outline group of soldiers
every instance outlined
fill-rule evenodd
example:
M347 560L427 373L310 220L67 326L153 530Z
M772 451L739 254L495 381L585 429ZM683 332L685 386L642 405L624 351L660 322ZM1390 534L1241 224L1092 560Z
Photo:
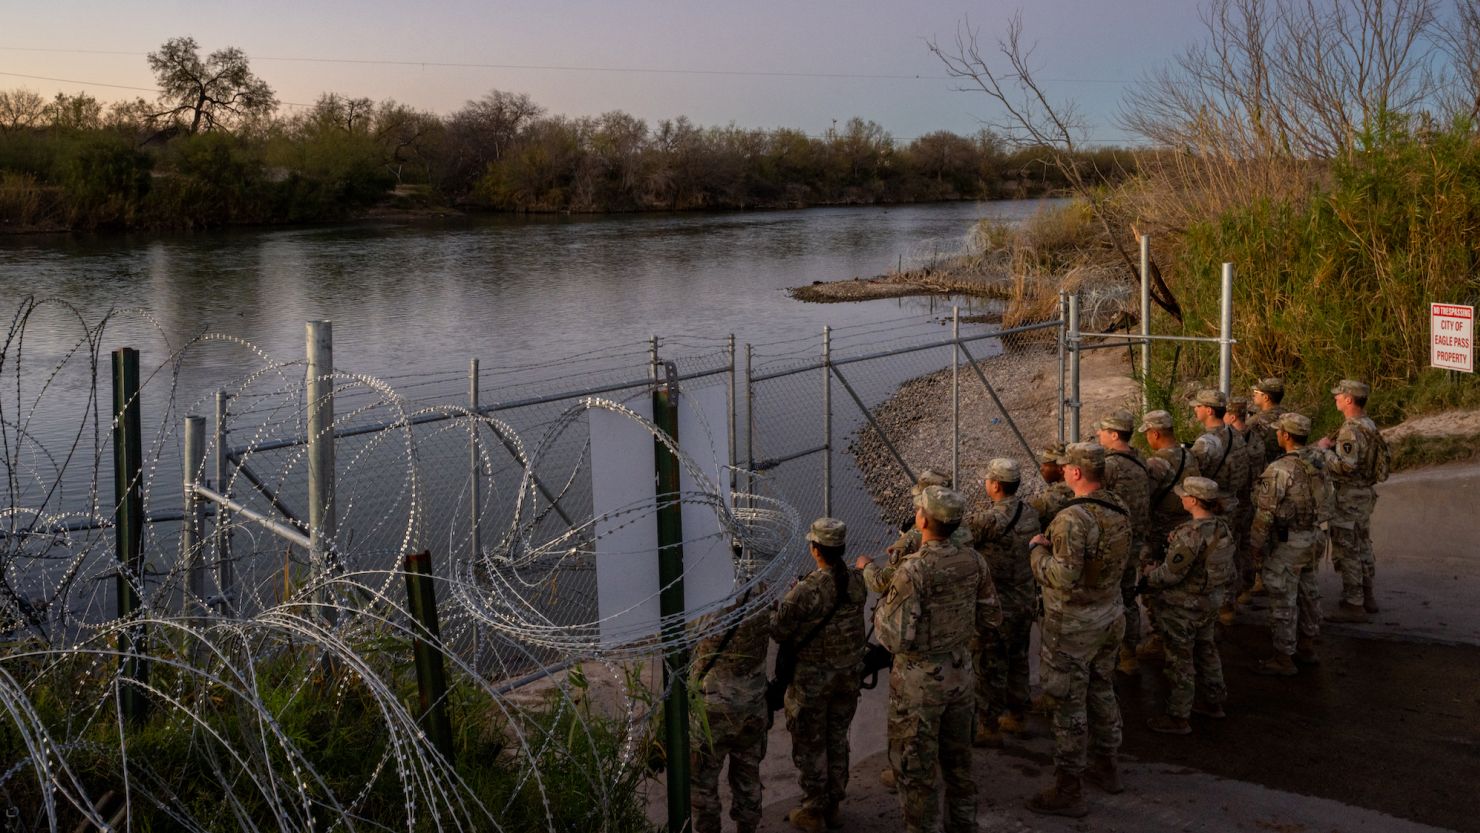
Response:
M1033 706L1050 715L1055 741L1055 781L1026 803L1036 813L1084 817L1084 781L1113 794L1123 790L1117 759L1122 727L1113 674L1136 672L1139 660L1161 653L1169 686L1164 712L1147 720L1154 732L1189 734L1192 714L1223 719L1226 696L1216 630L1256 595L1267 596L1272 651L1254 670L1286 677L1319 662L1318 639L1323 616L1314 571L1328 548L1344 588L1332 621L1362 622L1377 611L1370 526L1375 484L1387 476L1388 449L1365 411L1368 385L1343 379L1331 392L1345 421L1336 433L1311 446L1311 419L1282 408L1282 380L1270 377L1253 385L1249 399L1201 389L1191 404L1202 433L1190 444L1178 443L1172 413L1118 411L1097 422L1097 441L1048 447L1038 459L1046 489L1019 496L1023 475L1013 459L991 459L983 474L987 504L971 511L945 475L926 471L911 490L915 515L880 565L866 555L847 566L845 525L832 517L815 520L806 538L817 569L798 581L773 611L751 617L698 645L693 668L701 724L693 753L694 830L719 831L718 774L728 759L732 817L741 833L757 829L761 806L759 771L771 709L766 704L768 640L775 639L796 667L785 684L784 710L803 799L786 818L803 832L839 828L848 775L848 729L857 705L866 653L889 651L888 759L882 782L898 791L907 831L934 831L942 825L947 832L975 830L976 790L970 746L1002 746L1004 737L1026 733L1026 714ZM1029 699L1029 634L1035 622L1040 630L1040 701ZM864 611L869 590L880 595L872 616L874 646L867 642ZM1149 456L1130 445L1136 431L1144 435Z

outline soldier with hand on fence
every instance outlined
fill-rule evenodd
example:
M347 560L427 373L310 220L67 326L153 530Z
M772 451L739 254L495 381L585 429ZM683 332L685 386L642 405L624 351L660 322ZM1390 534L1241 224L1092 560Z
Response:
M1332 622L1366 623L1370 615L1379 612L1374 590L1375 560L1371 539L1371 518L1376 502L1375 484L1386 479L1390 466L1390 455L1385 441L1364 409L1371 389L1364 383L1350 379L1342 381L1331 390L1337 408L1346 419L1334 438L1323 438L1319 446L1329 452L1328 468L1335 488L1336 515L1330 526L1332 562L1342 579L1342 595L1338 611L1329 618Z
M885 567L876 567L869 560L869 566L864 568L864 558L859 559L859 568L864 570L866 585L871 592L882 594L887 588L894 569L901 558L918 550L921 542L921 533L915 526L912 516L901 528L901 532L897 539L885 549L889 559ZM928 486L952 487L951 476L927 468L920 473L910 491L912 501ZM965 528L958 528L956 542L960 544L969 544L969 534Z

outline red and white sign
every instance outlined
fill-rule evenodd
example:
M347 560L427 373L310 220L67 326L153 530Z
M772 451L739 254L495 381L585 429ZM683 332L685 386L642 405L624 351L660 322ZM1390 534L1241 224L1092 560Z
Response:
M1474 373L1474 353L1473 330L1474 307L1436 303L1431 305L1431 367Z

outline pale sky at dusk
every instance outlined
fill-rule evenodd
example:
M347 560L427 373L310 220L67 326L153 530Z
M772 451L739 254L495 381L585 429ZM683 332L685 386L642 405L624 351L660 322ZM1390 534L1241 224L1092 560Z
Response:
M939 129L970 133L994 113L984 95L956 93L925 41L951 41L963 14L992 41L1014 11L1022 7L1027 39L1038 42L1034 62L1054 98L1074 98L1092 125L1091 140L1114 143L1126 137L1113 121L1128 83L1164 63L1202 34L1193 0L1121 0L1112 4L1085 0L882 2L748 0L724 3L659 0L553 0L522 2L458 0L420 7L405 3L262 0L245 2L2 0L0 9L0 88L26 87L44 95L84 90L105 101L150 94L75 82L153 87L144 55L172 36L192 35L206 52L226 46L239 46L284 103L311 103L322 92L400 101L444 115L494 88L529 94L551 112L580 117L619 108L649 121L685 115L699 124L799 128L815 134L854 115L874 120L900 139ZM290 58L408 62L399 64L294 62ZM423 62L502 64L502 68L419 65ZM596 68L600 70L515 68L509 65ZM640 68L690 72L619 72ZM910 78L816 77L823 76L906 76ZM731 73L796 73L781 76Z

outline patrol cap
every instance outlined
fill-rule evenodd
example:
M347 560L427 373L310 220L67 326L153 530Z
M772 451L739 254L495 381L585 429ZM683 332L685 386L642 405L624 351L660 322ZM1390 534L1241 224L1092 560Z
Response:
M1282 395L1284 391L1283 379L1279 377L1269 377L1260 380L1250 387L1252 391L1257 391L1269 394Z
M1331 389L1331 393L1334 395L1346 394L1357 398L1365 398L1369 396L1370 390L1368 385L1360 381L1348 379L1343 379L1336 386Z
M1135 428L1134 416L1127 410L1117 410L1097 423L1097 430L1112 430L1126 432L1132 432Z
M924 469L918 476L916 482L911 488L911 496L917 496L925 487L934 485L950 488L952 484L950 476L932 469Z
M914 499L915 506L923 510L928 518L943 523L954 523L960 521L964 513L965 499L958 493L944 486L932 485L924 488Z
M986 479L999 482L1019 482L1021 478L1019 466L1015 460L1008 458L995 458L989 461L986 470Z
M1070 443L1066 449L1065 465L1070 465L1095 469L1102 469L1105 464L1105 448L1097 443L1086 443Z
M1248 414L1249 401L1248 397L1238 396L1230 396L1228 400L1227 411L1240 416Z
M813 521L805 539L820 546L835 547L844 547L846 540L846 527L843 521L830 517L822 517Z
M1181 484L1175 486L1173 490L1179 497L1190 496L1207 501L1215 501L1219 499L1219 487L1216 481L1203 477L1186 477Z
M1174 422L1170 413L1164 410L1155 410L1146 413L1142 419L1142 423L1138 429L1139 432L1144 433L1151 429L1162 430L1168 430L1172 429Z
M1198 391L1194 397L1193 404L1197 405L1215 407L1227 407L1227 399L1223 392L1215 389L1206 388Z
M1060 443L1056 443L1042 449L1038 456L1038 461L1042 464L1047 464L1062 465L1065 459L1065 451L1064 444Z
M1309 437L1312 429L1311 420L1306 416L1293 412L1286 412L1281 414L1274 424L1276 428L1294 436Z

